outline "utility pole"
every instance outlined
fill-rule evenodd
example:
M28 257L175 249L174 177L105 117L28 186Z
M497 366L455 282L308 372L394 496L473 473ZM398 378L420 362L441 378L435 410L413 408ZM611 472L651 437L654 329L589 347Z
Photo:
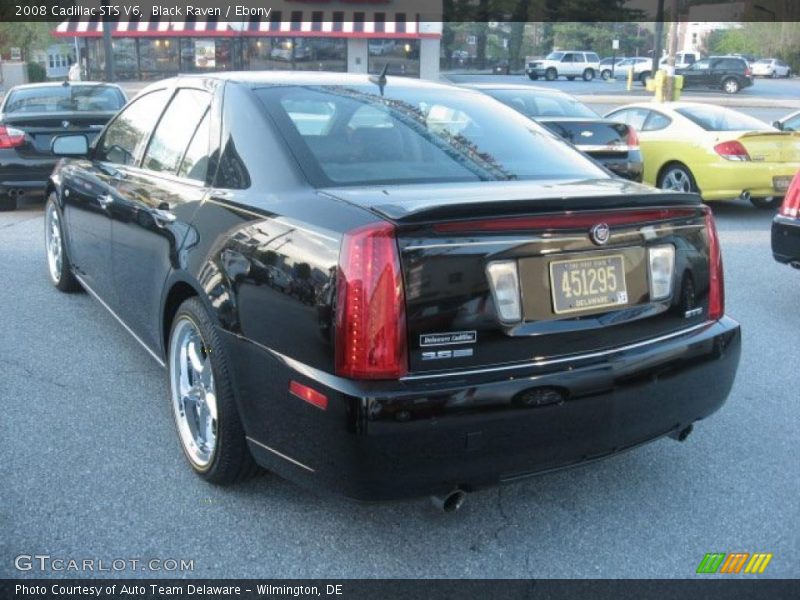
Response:
M114 61L112 39L112 31L113 23L109 18L103 19L103 44L105 60L105 78L106 82L114 82L115 78L114 67Z
M672 101L674 92L675 72L675 64L678 41L678 29L679 25L678 4L679 0L670 0L670 15L671 21L668 42L667 67L667 76L665 80L664 95L664 99L668 102Z
M655 25L654 45L651 72L654 77L660 66L659 64L662 52L663 29L664 23L664 0L658 0Z

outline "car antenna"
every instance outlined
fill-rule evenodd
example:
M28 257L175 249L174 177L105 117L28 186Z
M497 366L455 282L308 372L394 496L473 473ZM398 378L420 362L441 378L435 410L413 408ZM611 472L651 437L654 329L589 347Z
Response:
M382 70L379 75L373 75L369 76L369 81L379 86L380 92L382 97L384 94L384 89L387 83L387 79L386 75L388 70L389 64L388 61L384 66Z

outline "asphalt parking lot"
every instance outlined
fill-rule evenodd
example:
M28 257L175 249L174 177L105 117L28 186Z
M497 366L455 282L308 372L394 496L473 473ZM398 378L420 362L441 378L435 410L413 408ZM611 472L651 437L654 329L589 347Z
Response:
M773 552L765 577L800 577L800 446L800 404L795 386L800 345L800 313L797 309L800 272L773 262L768 244L771 215L739 201L715 205L724 253L728 313L741 322L744 338L742 360L734 390L723 410L697 426L685 444L666 439L603 462L473 494L459 513L447 515L435 511L426 499L383 504L361 504L309 492L269 474L234 488L220 489L206 484L189 472L174 434L163 371L98 303L85 294L63 295L51 287L46 274L41 203L27 202L15 213L0 213L0 454L0 577L43 575L14 569L15 555L43 554L66 559L193 559L192 577L691 577L706 552ZM124 571L129 576L164 576L164 572ZM49 577L76 573L48 572Z

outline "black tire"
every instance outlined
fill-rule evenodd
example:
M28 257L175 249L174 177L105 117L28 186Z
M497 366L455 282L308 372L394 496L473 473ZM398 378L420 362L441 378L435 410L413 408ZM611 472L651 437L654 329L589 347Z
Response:
M555 68L549 67L545 72L545 79L548 81L552 81L556 80L558 76L557 72Z
M738 80L732 77L728 77L722 81L722 90L729 94L733 94L738 93L741 87Z
M17 199L8 195L2 194L0 197L0 211L4 212L16 210L17 206Z
M773 210L777 208L782 202L783 198L774 196L772 197L760 197L762 198L751 197L750 200L751 204L756 208L760 210Z
M538 80L538 75L535 73L529 73L528 76L530 80L534 81Z
M569 81L574 81L576 77L574 76L568 76L565 78Z
M640 74L638 78L640 82L643 86L646 86L647 79L650 78L651 74L649 71L645 71Z
M586 69L585 69L582 75L583 80L587 82L591 81L595 78L595 73L594 69L588 68Z
M195 297L188 299L181 304L176 313L171 326L167 360L170 400L180 445L188 462L195 473L208 482L218 485L228 485L248 479L257 473L259 469L248 448L244 431L234 397L232 380L229 367L229 362L215 326L201 301ZM179 323L184 320L189 320L200 334L209 359L214 380L217 414L215 449L208 465L201 468L192 459L184 444L178 429L178 416L175 411L172 395L173 364L171 360L173 335Z
M691 192L698 192L696 182L690 170L684 165L680 163L674 162L664 166L659 174L657 182L657 187L661 189L668 189L676 191ZM666 184L671 174L675 174L680 180L688 183L688 190L686 187L679 189L676 187L665 187Z
M58 290L67 293L82 291L82 287L72 273L71 265L64 240L63 225L63 217L57 202L57 198L55 193L51 193L48 197L45 206L45 250L47 255L48 267L48 275L51 282ZM50 251L48 247L48 240L50 239L47 228L51 226L50 215L51 210L55 211L58 218L55 226L59 229L58 243L60 250L60 266L55 266L51 265Z
M609 69L605 69L601 71L601 78L604 80L609 80L611 77L611 72Z
M777 72L777 70L773 70L771 77L774 79L777 79L779 76Z
M791 69L787 70L786 78L788 79L791 78L792 74L791 75L791 70L789 70Z

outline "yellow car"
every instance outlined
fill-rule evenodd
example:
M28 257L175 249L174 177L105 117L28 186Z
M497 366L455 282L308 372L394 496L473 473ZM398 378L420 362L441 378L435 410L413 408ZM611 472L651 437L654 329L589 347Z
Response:
M676 102L667 104L641 103L627 105L611 112L605 116L634 127L638 133L644 161L644 182L665 189L699 192L705 201L726 200L742 197L748 199L758 208L771 208L777 206L786 192L793 176L800 168L800 132L781 131L755 118L727 108L701 103Z

